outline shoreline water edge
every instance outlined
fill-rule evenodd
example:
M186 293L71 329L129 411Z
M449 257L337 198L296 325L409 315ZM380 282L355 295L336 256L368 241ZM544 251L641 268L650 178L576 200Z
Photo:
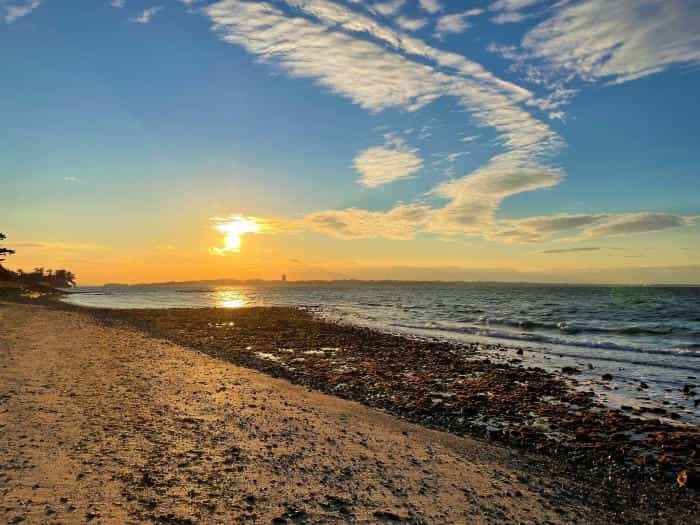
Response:
M647 411L641 415L695 424L700 423L696 400L684 390L700 376L700 288L688 287L588 286L479 283L270 283L256 285L218 286L194 283L190 284L81 287L63 299L73 304L103 308L176 308L267 306L290 306L302 308L323 319L371 328L382 332L467 346L478 342L480 353L499 363L521 358L528 366L540 368L576 381L569 381L580 391L592 390L598 400L612 408L630 408ZM524 350L524 356L513 353L518 349Z

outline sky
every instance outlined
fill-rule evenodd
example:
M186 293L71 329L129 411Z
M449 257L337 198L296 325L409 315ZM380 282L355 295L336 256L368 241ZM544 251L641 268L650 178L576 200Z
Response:
M389 279L700 283L700 4L695 0L218 0L0 0L0 227L17 253L3 264L12 268L69 268L81 284L230 278L297 279Z

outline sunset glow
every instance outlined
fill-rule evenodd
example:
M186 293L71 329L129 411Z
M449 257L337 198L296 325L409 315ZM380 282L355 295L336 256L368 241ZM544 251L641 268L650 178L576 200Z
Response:
M214 226L217 231L224 234L223 247L211 247L211 254L222 256L231 253L239 253L241 248L241 238L244 234L253 233L258 233L260 230L260 225L254 219L244 217L239 215L226 222L221 223Z

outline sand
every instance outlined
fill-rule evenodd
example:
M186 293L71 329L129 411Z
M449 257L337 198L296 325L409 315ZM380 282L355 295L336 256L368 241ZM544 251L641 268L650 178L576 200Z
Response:
M614 514L570 495L571 480L524 468L523 453L496 445L423 428L353 402L314 392L132 329L103 325L87 314L38 306L0 302L0 519L3 523L367 523L390 522L427 523L602 523L653 520L641 510L629 509L626 515Z

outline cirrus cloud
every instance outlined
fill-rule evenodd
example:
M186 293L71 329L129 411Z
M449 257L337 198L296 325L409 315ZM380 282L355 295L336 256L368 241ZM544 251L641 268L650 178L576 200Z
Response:
M2 19L7 23L11 23L29 14L41 5L41 0L0 0L0 13L2 13Z
M592 238L652 232L692 225L695 221L695 217L687 217L666 213L641 212L637 213L632 213L608 216L603 220L585 229L583 233L585 237Z
M161 5L148 8L144 9L140 14L130 19L133 22L143 24L148 24L152 19L155 15L164 9Z
M431 14L434 14L441 10L442 10L442 4L437 0L419 0L419 6L424 10Z
M461 33L467 30L470 26L468 19L471 17L480 15L484 11L481 9L471 9L463 12L445 15L440 17L437 21L435 35L441 38L448 34L454 34Z
M307 215L299 225L302 228L324 233L346 239L356 239L379 238L398 240L405 240L412 239L430 215L430 208L426 206L414 205L400 205L387 212L374 211L352 208L341 210L332 210L317 212Z
M399 27L404 30L413 32L421 29L427 25L428 21L423 18L414 19L402 15L396 18L396 22Z
M533 58L542 59L553 67L588 80L604 79L612 83L620 83L657 73L677 64L700 64L700 4L695 0L617 0L613 3L606 0L585 0L577 2L565 2L547 19L529 31L522 40L522 48Z

